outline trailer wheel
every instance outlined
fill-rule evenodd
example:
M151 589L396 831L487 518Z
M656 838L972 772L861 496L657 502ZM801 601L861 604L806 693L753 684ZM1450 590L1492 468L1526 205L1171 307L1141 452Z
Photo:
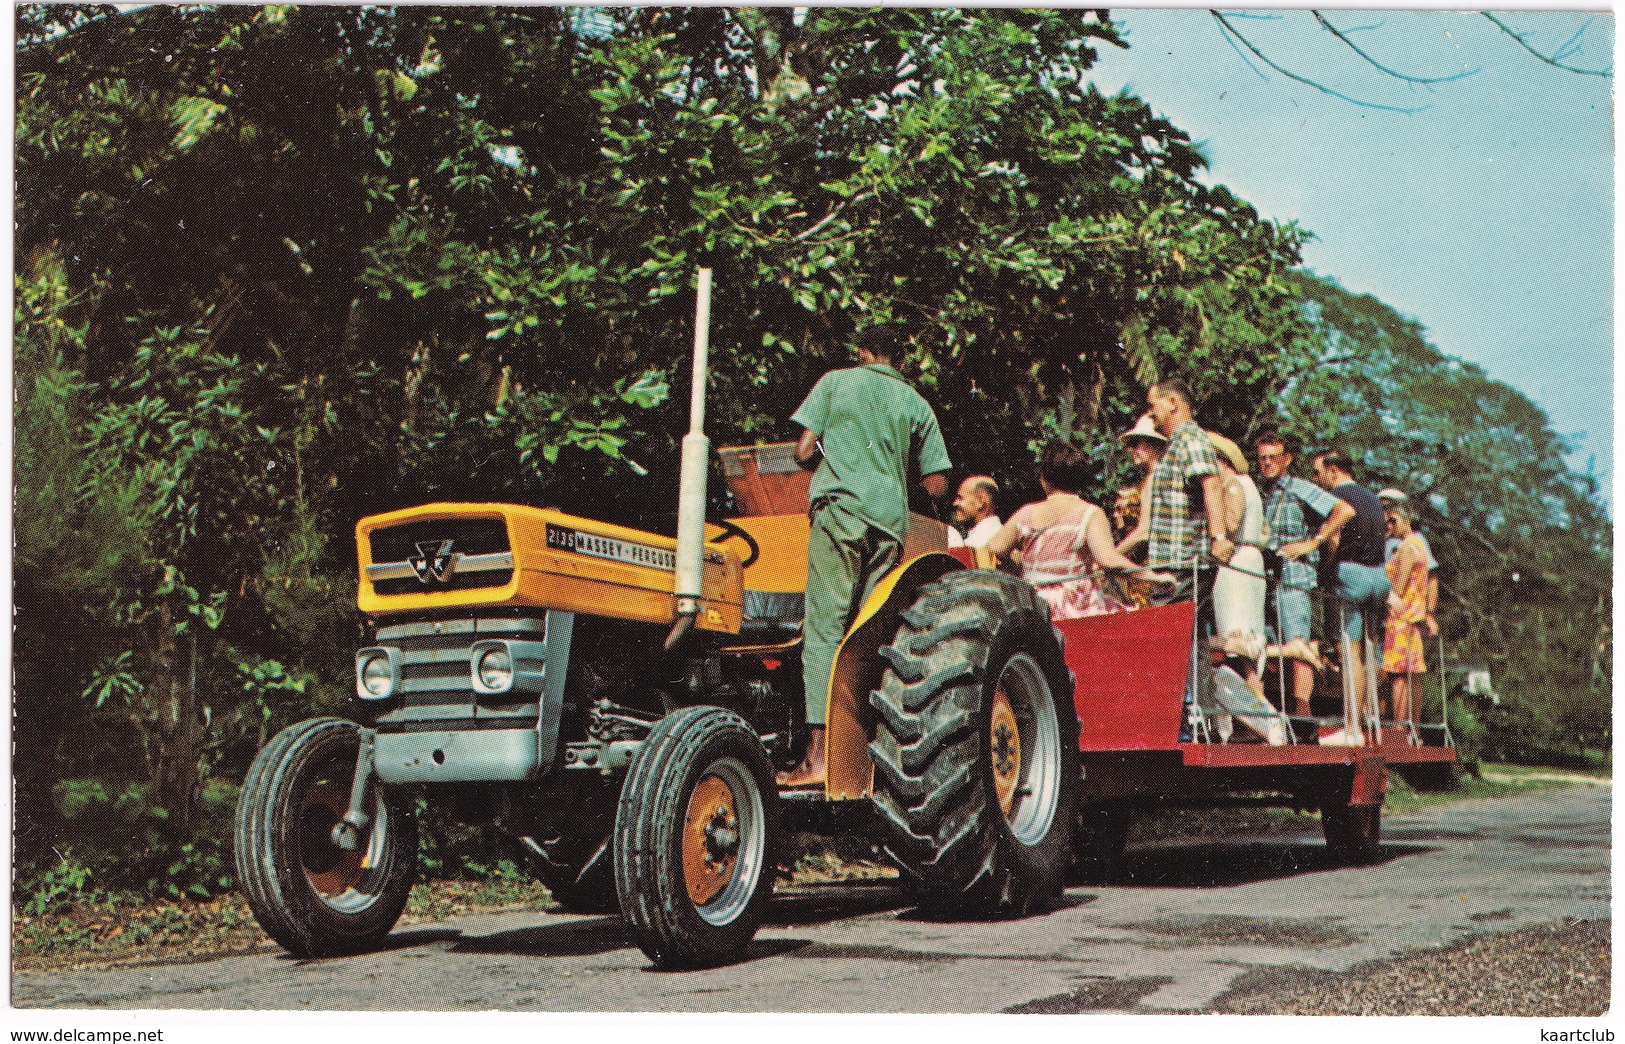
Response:
M621 792L613 842L613 866L621 910L638 944L657 967L668 968L709 966L736 958L754 937L772 890L777 851L778 811L771 764L759 737L740 716L718 707L689 707L673 712L656 725L631 766Z
M1323 831L1331 858L1339 865L1364 865L1374 860L1380 848L1381 804L1344 804L1323 807L1321 815Z
M335 845L331 832L348 809L359 743L359 726L338 718L317 718L293 725L274 738L252 763L237 803L234 836L239 883L260 926L290 953L304 957L356 952L375 946L393 927L406 903L416 873L417 829L411 810L375 784L370 787L367 810L372 821L354 851Z
M893 643L880 651L890 665L869 701L877 716L874 742L869 747L876 770L873 801L886 833L885 849L902 870L909 890L926 909L1018 916L1052 905L1059 899L1071 858L1070 834L1078 777L1077 720L1072 708L1070 678L1046 607L1029 585L998 572L970 570L951 573L925 588L903 615Z

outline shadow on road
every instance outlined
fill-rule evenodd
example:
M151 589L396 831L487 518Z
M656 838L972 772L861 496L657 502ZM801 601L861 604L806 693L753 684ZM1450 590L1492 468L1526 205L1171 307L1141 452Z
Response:
M835 883L783 889L776 893L768 907L764 923L769 926L782 927L818 924L906 908L912 904L895 884L863 882L859 883Z
M1060 910L1073 908L1095 902L1095 896L1062 895L1056 904L1017 915L1004 912L980 912L973 910L959 910L947 908L941 910L911 909L899 915L899 920L929 923L945 923L1013 922L1046 916Z
M390 949L454 939L450 952L564 957L596 955L636 947L620 917L611 915L564 920L472 937L451 930L406 932L390 936ZM836 884L782 891L769 904L763 926L783 928L843 920L907 907L908 902L894 885ZM769 957L807 945L807 940L756 940L738 963Z
M422 927L396 931L368 947L366 953L375 954L407 949L457 939L461 933L455 929L431 927ZM296 964L313 964L328 961L348 959L353 954L340 954L324 957L302 957L283 951L275 953L278 960ZM165 963L193 963L189 961L162 962Z
M1088 881L1088 885L1139 888L1210 888L1235 886L1339 869L1322 843L1240 842L1205 842L1189 844L1166 844L1130 850L1107 878ZM592 956L636 947L618 915L564 920L473 937L452 930L427 928L395 933L388 938L387 949L401 949L451 940L450 952L564 957ZM903 890L891 882L848 882L780 889L767 908L764 927L787 928L815 925L897 911L899 920L939 922L971 921L984 919L962 914L929 912L915 909ZM808 939L755 940L737 963L747 963L809 947ZM1384 844L1370 866L1430 850L1420 845ZM1074 892L1063 899L1063 907L1074 907L1095 900Z
M737 959L726 961L720 964L677 968L661 968L652 964L644 964L639 970L660 975L679 977L687 975L702 975L720 968L734 967L804 949L812 945L811 940L799 939L756 939L751 942Z
M1173 888L1228 887L1333 870L1341 868L1323 844L1239 843L1208 842L1190 845L1170 845L1127 851L1110 874L1087 883L1127 887ZM1381 865L1396 859L1430 851L1426 846L1384 844L1369 865Z
M591 956L628 948L634 946L619 916L601 916L532 926L475 937L462 937L449 949L453 952L563 957L568 956Z

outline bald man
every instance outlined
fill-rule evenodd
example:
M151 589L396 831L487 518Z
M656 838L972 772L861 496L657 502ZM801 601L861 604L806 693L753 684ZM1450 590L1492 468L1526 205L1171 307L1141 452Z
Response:
M953 505L953 526L949 527L948 542L950 547L982 548L998 532L1002 524L995 510L998 487L993 478L982 474L965 478L959 486Z

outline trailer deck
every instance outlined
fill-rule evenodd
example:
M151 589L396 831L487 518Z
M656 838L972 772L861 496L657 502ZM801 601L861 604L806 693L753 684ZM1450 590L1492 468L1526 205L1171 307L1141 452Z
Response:
M1456 760L1447 729L1441 725L1410 727L1385 721L1380 729L1361 729L1357 745L1319 743L1323 731L1355 732L1342 717L1292 718L1283 743L1271 744L1239 727L1228 742L1190 738L1185 693L1191 667L1195 604L1179 603L1059 622L1065 657L1075 679L1075 704L1079 717L1085 802L1151 797L1209 799L1228 794L1276 792L1282 802L1308 806L1381 804L1389 767L1447 766Z

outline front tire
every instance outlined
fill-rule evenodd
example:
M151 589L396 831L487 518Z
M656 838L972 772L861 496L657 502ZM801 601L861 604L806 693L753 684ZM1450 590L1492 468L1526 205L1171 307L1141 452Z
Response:
M641 949L660 968L704 967L736 959L754 937L772 890L779 832L777 798L769 757L757 735L740 716L718 707L683 707L657 723L631 766L620 796L613 845L613 866L622 914Z
M370 824L353 852L333 843L331 830L347 812L359 745L359 725L342 719L319 717L291 726L274 738L252 763L238 800L234 836L239 883L260 926L276 941L296 956L308 957L357 952L374 947L392 928L404 908L416 874L417 832L412 812L375 782L367 789Z
M903 615L893 643L880 651L890 666L870 700L878 721L870 751L876 769L873 801L887 834L886 851L904 872L907 885L924 908L1019 917L1058 902L1071 859L1070 836L1078 777L1077 719L1072 707L1070 679L1047 608L1028 584L1003 574L979 570L952 573L923 589Z

